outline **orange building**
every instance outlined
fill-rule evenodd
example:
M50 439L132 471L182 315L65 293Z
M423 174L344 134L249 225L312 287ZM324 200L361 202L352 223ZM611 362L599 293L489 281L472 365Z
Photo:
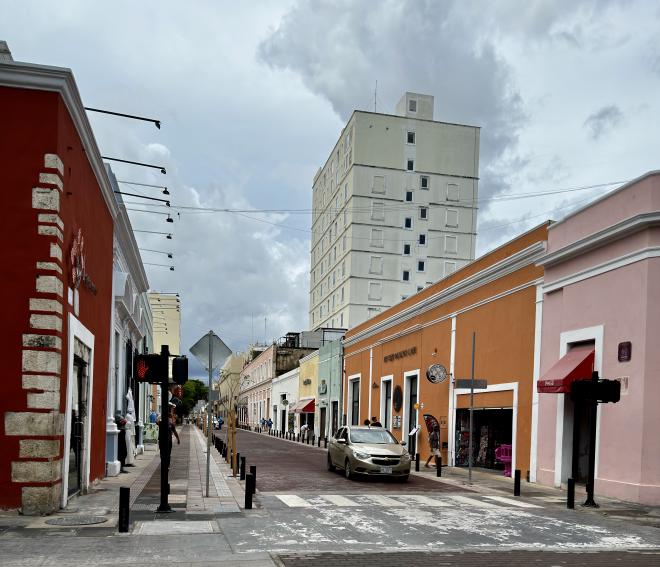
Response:
M417 450L424 461L429 453L427 427L435 420L440 424L443 463L467 467L468 456L470 391L456 381L471 378L473 335L476 339L474 377L487 380L487 388L474 394L473 451L475 467L502 469L503 465L495 459L495 449L501 445L512 445L512 468L531 473L534 481L538 398L533 385L539 369L540 297L543 269L535 265L545 251L548 227L547 222L511 241L348 332L344 342L343 405L346 424L360 424L374 415L400 440L406 440L411 451ZM419 433L409 435L419 425Z

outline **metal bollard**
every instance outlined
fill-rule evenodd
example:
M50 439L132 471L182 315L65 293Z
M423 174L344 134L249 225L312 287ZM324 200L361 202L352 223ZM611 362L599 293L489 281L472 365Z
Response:
M245 480L246 476L246 458L245 456L241 456L240 461L240 472L239 470L240 475L239 479L241 480Z
M441 455L437 457L436 458L436 476L441 478L442 474L442 457Z
M420 454L418 453L416 453L415 458L415 471L418 472L419 472L420 468Z
M309 433L308 432L306 441L309 446L310 442L310 436L312 440L312 445L313 443L313 439L314 435L312 433L311 437Z
M324 448L328 449L327 448L327 445L328 441L326 436L324 439Z
M129 531L130 516L129 518L130 510L130 487L120 487L119 515L118 522L118 531L121 533L125 533Z
M252 493L255 494L256 492L256 465L251 465L250 468L250 473L249 473L252 477Z
M568 478L567 483L567 509L574 509L575 493L575 482L573 478Z
M245 495L245 499L244 508L250 510L248 509L252 509L252 500L254 480L252 474L248 473L246 476Z
M521 471L517 469L514 472L514 496L520 496Z
M320 447L321 443L321 436L319 435L317 442L317 446Z

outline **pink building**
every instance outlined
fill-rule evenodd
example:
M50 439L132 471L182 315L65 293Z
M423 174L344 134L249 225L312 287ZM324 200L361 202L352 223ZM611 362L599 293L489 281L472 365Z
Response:
M561 486L570 476L583 483L586 476L589 439L584 412L577 412L569 393L546 393L571 380L589 378L592 365L602 378L621 380L621 400L615 404L599 404L597 415L595 483L596 499L600 495L649 504L660 505L660 171L652 171L549 227L548 252L539 263L546 269L542 297L542 331L538 393L538 434L536 480L542 484ZM562 363L564 375L558 376L556 364L568 354ZM544 381L553 377L554 385Z

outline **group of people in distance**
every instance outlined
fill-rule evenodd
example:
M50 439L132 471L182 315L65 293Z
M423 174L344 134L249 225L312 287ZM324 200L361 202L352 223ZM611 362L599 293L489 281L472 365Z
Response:
M363 423L365 427L366 426L377 427L382 427L382 425L378 419L374 416L372 416L371 420L367 419L365 419Z

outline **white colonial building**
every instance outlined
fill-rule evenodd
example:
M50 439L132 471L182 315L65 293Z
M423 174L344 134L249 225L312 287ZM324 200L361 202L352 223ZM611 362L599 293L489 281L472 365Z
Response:
M475 253L480 131L478 127L433 121L434 101L432 96L406 92L398 104L395 115L354 111L326 162L314 177L309 316L311 329L326 327L353 327L465 265L473 259Z

